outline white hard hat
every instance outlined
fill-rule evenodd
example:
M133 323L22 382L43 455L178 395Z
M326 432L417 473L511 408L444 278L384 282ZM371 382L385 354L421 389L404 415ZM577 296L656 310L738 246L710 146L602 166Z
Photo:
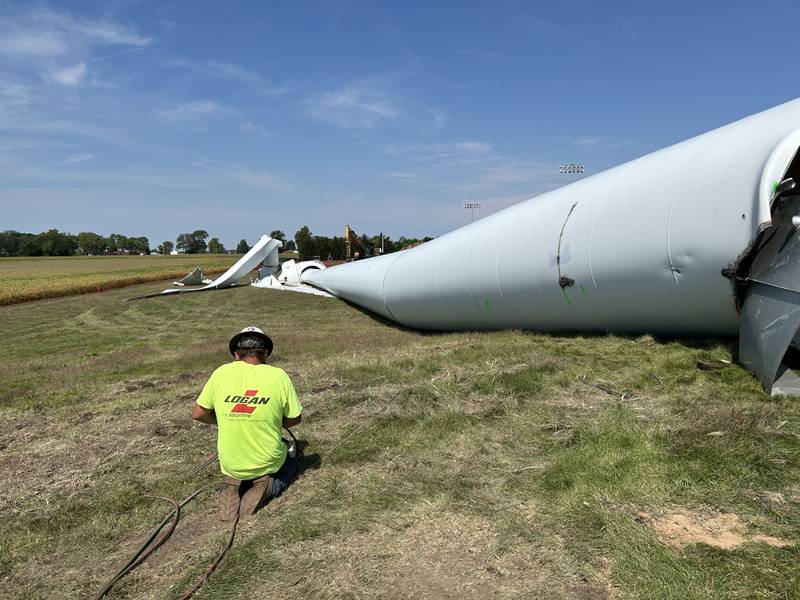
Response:
M266 344L267 356L271 355L273 348L273 343L270 337L265 334L260 328L253 326L248 326L232 337L229 343L230 354L235 355L239 341L242 337L249 336L254 336L262 338Z

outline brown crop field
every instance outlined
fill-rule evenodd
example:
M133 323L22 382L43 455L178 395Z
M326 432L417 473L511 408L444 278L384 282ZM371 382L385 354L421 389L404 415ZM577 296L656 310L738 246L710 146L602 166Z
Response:
M238 260L238 255L218 254L163 256L158 255L144 256L51 257L28 257L0 258L0 306L40 299L100 291L169 278L183 277L197 265L202 266L206 274L221 273Z

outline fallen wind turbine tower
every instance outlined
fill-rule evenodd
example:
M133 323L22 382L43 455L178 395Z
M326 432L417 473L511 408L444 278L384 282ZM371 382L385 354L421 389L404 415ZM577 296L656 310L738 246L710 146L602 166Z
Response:
M783 361L788 347L799 343L800 311L800 191L793 183L800 180L800 100L795 100L653 153L508 208L417 247L400 252L329 268L304 270L299 280L409 327L433 330L496 329L517 328L553 331L644 333L667 335L740 335L740 361L755 374L767 391L789 392L795 384Z

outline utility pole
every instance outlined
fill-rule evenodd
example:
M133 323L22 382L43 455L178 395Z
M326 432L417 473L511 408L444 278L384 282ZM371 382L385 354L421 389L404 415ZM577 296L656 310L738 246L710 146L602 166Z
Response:
M470 202L464 201L464 209L469 209L471 217L470 223L474 221L474 210L476 209L481 210L481 203L477 202Z
M584 165L580 164L574 164L566 164L560 165L559 170L559 174L566 174L570 176L570 183L574 183L576 174L583 174L585 171Z

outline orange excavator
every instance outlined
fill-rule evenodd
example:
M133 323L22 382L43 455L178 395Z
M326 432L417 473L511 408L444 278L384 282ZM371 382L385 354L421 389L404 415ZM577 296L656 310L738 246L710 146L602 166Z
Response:
M365 249L361 239L350 227L348 223L345 229L346 261L349 262L364 257Z

